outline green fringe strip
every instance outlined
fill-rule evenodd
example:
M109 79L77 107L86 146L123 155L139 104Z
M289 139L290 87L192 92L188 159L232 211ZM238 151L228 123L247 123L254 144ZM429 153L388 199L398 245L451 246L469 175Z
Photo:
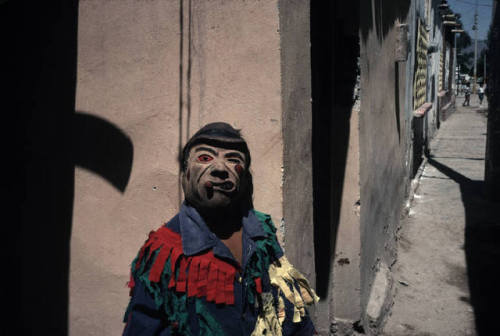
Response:
M276 229L272 221L271 216L255 210L253 210L258 219L262 224L267 238L256 241L256 250L249 262L245 271L245 282L248 286L247 295L247 299L250 305L255 304L256 289L256 285L254 281L255 278L263 278L265 274L267 274L270 264L276 260L281 251L276 235Z
M149 274L152 266L161 249L152 252L151 258L143 258L139 267L135 272L138 256L132 264L133 276L136 281L141 281L152 296L155 302L157 309L162 309L171 325L173 335L191 335L189 328L187 306L187 302L188 298L186 293L179 293L168 289L169 280L172 275L171 273L170 256L167 260L161 276L161 283L150 282L149 278ZM131 308L129 304L124 320L127 321ZM176 279L178 275L178 267L175 275ZM150 252L146 249L145 255Z

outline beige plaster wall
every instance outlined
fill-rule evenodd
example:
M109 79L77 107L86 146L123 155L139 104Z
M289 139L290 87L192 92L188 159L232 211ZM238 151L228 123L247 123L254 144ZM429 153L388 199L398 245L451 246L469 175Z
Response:
M331 296L332 302L330 308L338 320L346 320L350 322L358 320L361 312L360 299L360 252L361 248L360 231L360 217L359 166L359 106L352 109L350 121L350 129L344 179L343 183L344 187L342 197L338 230L336 239L335 252L332 262L332 270L333 288Z
M77 168L75 174L75 192L71 247L70 294L70 335L117 335L123 330L122 318L128 299L127 283L130 264L149 231L158 227L176 213L181 197L178 182L178 165L176 159L179 146L201 126L212 121L226 121L241 129L249 144L253 158L255 208L271 213L277 225L282 217L281 176L282 158L279 27L278 7L276 1L195 1L81 0L79 12L76 110L106 120L122 130L133 141L134 153L131 174L128 185L123 193L99 176L89 171Z

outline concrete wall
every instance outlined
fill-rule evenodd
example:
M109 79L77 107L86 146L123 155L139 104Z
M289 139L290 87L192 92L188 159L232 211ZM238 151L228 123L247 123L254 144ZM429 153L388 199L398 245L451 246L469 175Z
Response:
M315 313L317 330L322 335L328 335L335 330L352 330L353 324L360 318L359 289L360 279L359 256L359 218L356 214L359 199L358 122L358 109L353 109L353 100L358 72L359 42L359 2L321 2L317 1L310 4L310 72L312 115L312 134L310 144L303 143L312 153L312 178L314 249L314 257L317 292L321 299ZM305 232L298 227L295 232L298 243ZM309 250L303 248L301 259L307 262ZM298 129L283 129L291 135ZM303 203L297 211L303 211L308 205ZM287 144L285 136L285 148Z
M500 4L498 0L494 2L492 14L492 23L490 29L491 33L488 43L489 48L488 61L488 68L490 72L487 84L487 95L489 107L488 114L488 122L485 171L485 176L486 192L489 199L496 201L500 201L500 65L498 61L500 54Z
M360 158L359 135L359 107L355 106L352 111L350 121L350 130L345 168L344 185L341 202L339 220L339 225L336 238L335 251L332 260L332 286L330 294L330 314L335 317L339 329L346 328L352 328L354 323L359 322L361 315L361 288L360 265L361 253L360 218Z
M121 320L128 300L127 282L130 264L149 231L158 227L176 213L182 196L179 189L177 156L179 149L198 128L211 121L222 120L241 128L252 152L255 207L272 215L278 227L282 217L281 183L282 177L282 114L279 15L277 1L143 1L81 0L79 9L76 108L79 114L104 120L123 132L133 145L133 156L128 184L121 191L90 170L77 168L75 174L75 192L71 246L70 297L69 327L71 335L118 335L123 327Z
M315 282L313 211L313 175L311 143L312 139L310 35L310 6L309 1L292 1L284 0L279 2L281 47L281 59L282 109L284 152L283 197L283 217L284 243L288 258L301 269L311 282ZM301 246L300 250L293 246Z
M404 200L408 190L411 161L411 125L413 108L412 87L414 66L415 14L416 10L413 1L395 1L379 2L374 8L371 1L362 1L360 25L361 37L361 106L359 126L360 166L361 234L361 304L363 311L363 322L366 331L375 332L382 322L384 313L390 305L391 280L390 269L396 257L396 231L398 227ZM398 23L407 23L409 27L409 54L406 62L396 62L395 57L397 29Z
M412 0L379 2L373 7L369 1L362 1L361 12L361 85L360 144L361 224L361 302L365 329L370 334L377 334L391 307L392 285L391 267L397 261L397 233L400 217L405 215L405 202L411 195L411 180L417 171L426 147L438 128L444 114L452 110L454 97L451 91L439 91L440 52L449 52L449 67L453 70L452 57L444 43L450 43L450 35L443 39L438 9L439 0ZM434 104L424 117L414 118L413 91L416 56L417 22L420 17L429 27L429 44L437 51L428 54L427 83L427 101ZM396 33L399 22L408 25L408 55L405 61L395 62L394 55L397 46ZM448 78L442 78L449 81L451 76L448 70ZM442 108L447 103L447 109Z
M360 98L352 99L359 88L359 48L360 6L359 2L337 2L335 9L334 41L333 104L331 123L331 138L332 154L331 173L332 184L330 208L334 230L332 245L329 302L330 323L335 321L338 335L349 334L361 318L361 271L360 267L361 251L360 216L360 155L359 130Z
M415 175L422 161L423 156L429 149L429 144L440 125L441 120L440 113L445 103L450 101L451 93L450 89L445 95L445 91L440 93L439 85L440 69L440 58L444 48L440 13L437 6L441 2L434 0L419 0L414 2L414 17L410 24L416 28L416 20L420 20L425 24L428 31L427 77L427 93L426 102L432 103L431 107L423 117L414 118L412 122L413 126L413 141L412 176ZM413 44L417 33L416 31L410 36ZM445 113L450 110L447 109L443 112ZM414 110L419 107L413 106ZM411 75L411 69L407 69L409 70Z
M426 116L427 120L427 130L428 141L433 138L436 131L439 127L438 102L438 97L437 95L439 79L439 60L440 50L442 46L441 26L440 22L441 22L437 8L439 1L435 0L431 1L432 6L430 10L430 14L428 24L430 28L429 35L429 42L436 52L429 53L428 56L428 96L427 101L432 103L432 107L428 112Z

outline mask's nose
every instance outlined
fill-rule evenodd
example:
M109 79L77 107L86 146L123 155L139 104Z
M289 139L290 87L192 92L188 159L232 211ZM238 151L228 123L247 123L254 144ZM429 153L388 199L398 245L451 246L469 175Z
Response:
M214 163L213 167L210 172L210 175L218 178L224 180L228 178L229 176L229 174L227 166L221 161L217 161L219 162Z

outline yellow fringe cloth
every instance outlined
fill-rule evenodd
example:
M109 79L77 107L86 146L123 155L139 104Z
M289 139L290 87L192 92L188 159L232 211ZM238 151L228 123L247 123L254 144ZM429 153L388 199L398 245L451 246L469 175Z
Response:
M319 298L309 284L308 280L296 269L292 265L284 255L276 262L270 265L269 270L270 281L272 285L278 288L278 308L276 312L273 298L271 293L263 293L261 296L263 308L261 313L257 320L255 328L251 336L269 335L270 336L282 336L282 331L281 326L285 318L285 305L280 295L281 292L294 306L293 315L293 322L298 323L306 313L305 306L318 302Z

